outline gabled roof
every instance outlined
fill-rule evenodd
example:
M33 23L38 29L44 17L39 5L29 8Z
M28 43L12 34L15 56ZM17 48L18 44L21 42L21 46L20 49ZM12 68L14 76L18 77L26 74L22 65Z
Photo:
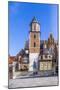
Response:
M21 49L16 56L17 57L21 55L22 57L25 53L25 50L23 49Z

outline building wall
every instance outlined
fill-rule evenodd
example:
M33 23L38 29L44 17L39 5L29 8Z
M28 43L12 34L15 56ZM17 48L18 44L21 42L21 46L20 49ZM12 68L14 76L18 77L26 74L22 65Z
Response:
M8 72L9 79L12 79L13 77L13 69L12 65L10 66L9 67L9 74ZM10 65L10 64L9 63L9 65Z
M30 32L30 36L29 45L29 52L32 53L39 53L40 51L40 37L39 33L35 32ZM36 46L34 48L34 42ZM34 39L34 34L36 37Z
M20 70L28 70L29 64L22 64L21 62L20 66Z
M40 70L52 70L52 61L41 61L40 64Z
M32 23L32 28L30 28L34 31L36 31L40 30L40 25L37 23Z
M34 70L33 66L34 64L34 60L37 64L38 60L39 53L30 53L29 56L29 60L30 58L29 63L29 71L33 71Z

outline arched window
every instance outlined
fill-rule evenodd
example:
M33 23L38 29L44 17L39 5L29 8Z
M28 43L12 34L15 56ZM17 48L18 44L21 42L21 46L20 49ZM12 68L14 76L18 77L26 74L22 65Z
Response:
M34 38L36 38L36 35L34 33Z
M34 41L34 47L36 47L36 43Z

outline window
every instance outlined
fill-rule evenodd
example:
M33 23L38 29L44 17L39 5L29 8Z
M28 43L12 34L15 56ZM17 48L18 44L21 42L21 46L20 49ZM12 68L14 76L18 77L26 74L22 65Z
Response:
M34 47L36 47L36 43L34 41Z
M43 67L44 66L42 61L41 63L40 61L40 70L44 70Z
M52 68L52 62L48 62L48 70L51 70Z
M49 69L47 67L48 65L47 64L49 63L45 62L44 63L44 70L45 70Z
M36 35L34 33L34 38L36 38Z
M41 56L41 59L43 59L43 56Z
M40 62L40 70L48 70L47 65L48 67L48 63L46 62Z
M51 56L48 57L51 58Z
M47 55L45 55L45 58L47 58Z

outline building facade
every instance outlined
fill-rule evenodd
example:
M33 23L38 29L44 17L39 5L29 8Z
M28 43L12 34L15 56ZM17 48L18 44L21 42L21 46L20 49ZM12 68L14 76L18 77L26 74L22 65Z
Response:
M13 66L12 70L13 72L13 76L15 71L23 72L21 71L34 72L40 72L39 75L42 76L51 75L55 75L57 74L58 76L58 42L54 40L54 38L52 34L50 34L49 38L46 40L41 40L40 37L41 37L40 34L40 23L36 20L35 16L32 20L32 22L30 24L29 38L28 39L26 42L24 49L23 49L18 53L17 54L14 59L12 64ZM10 60L11 62L13 61L11 60ZM11 67L10 63L9 64Z

